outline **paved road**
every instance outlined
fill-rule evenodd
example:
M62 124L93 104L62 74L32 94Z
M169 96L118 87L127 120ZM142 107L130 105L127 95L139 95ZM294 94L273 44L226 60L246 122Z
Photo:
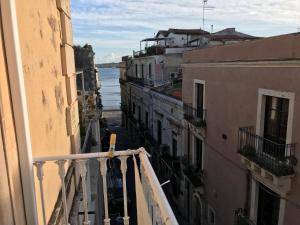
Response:
M107 122L108 128L112 133L116 133L117 137L116 142L116 149L117 151L130 149L133 147L133 141L130 139L128 131L124 128L121 127L121 111L104 111L103 113L103 117L107 119ZM131 204L128 204L128 207L130 219L130 225L135 225L137 224L136 219L136 203L135 194L134 175L134 171L132 158L129 158L128 161L127 179L127 183L128 199L130 199ZM119 170L119 165L117 162L118 166L117 166ZM113 225L113 221L111 224ZM122 209L123 211L123 206Z

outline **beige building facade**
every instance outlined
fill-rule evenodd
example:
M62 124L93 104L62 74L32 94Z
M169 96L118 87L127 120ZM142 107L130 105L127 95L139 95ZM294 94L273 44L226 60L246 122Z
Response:
M1 73L0 83L1 139L0 145L1 165L5 167L1 172L4 178L0 185L1 194L0 207L0 215L8 215L0 218L0 224L34 224L37 220L41 225L43 220L39 189L37 179L35 187L31 185L34 173L32 161L34 157L72 154L80 152L80 141L76 82L74 60L71 19L69 1L8 1L2 0L1 5ZM53 211L58 199L61 184L57 171L57 167L54 163L44 167L45 174L43 178L44 185L46 221L52 223L58 222L59 217ZM74 170L66 164L66 168L71 175L68 197L68 204L71 204L75 190L75 181ZM31 206L37 204L37 215ZM35 202L34 187L37 193Z
M189 216L191 224L220 224L224 225L241 224L253 224L285 225L298 224L300 220L299 213L300 198L298 173L300 169L298 161L300 156L298 146L294 144L300 142L299 114L300 56L300 34L292 34L235 44L196 50L184 53L183 76L183 103L191 104L196 111L205 111L205 115L201 113L193 116L205 121L205 127L196 125L186 118L187 125L186 154L189 162L198 161L202 172L198 175L203 183L196 188L191 188L185 208L189 209L199 207L196 216L192 212Z

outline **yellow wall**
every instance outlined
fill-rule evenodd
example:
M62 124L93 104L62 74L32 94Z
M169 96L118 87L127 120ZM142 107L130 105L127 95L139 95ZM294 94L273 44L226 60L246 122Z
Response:
M78 123L79 125L78 116L76 90L74 82L74 59L72 45L72 36L71 21L69 17L69 4L58 6L54 0L27 0L25 1L16 1L17 7L17 16L19 27L19 31L24 74L26 89L26 96L28 105L29 123L30 127L33 157L42 156L61 155L65 155L78 152L80 145ZM47 221L50 217L60 188L60 182L57 167L54 163L49 163L44 166L44 181ZM37 199L39 214L39 219L41 222L41 211L39 194L37 194ZM38 191L38 186L36 181L36 191ZM58 1L60 4L66 1Z

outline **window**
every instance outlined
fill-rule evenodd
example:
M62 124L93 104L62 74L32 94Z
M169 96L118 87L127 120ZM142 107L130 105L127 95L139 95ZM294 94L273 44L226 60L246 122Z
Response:
M138 76L138 66L139 65L135 64L135 74L137 78Z
M270 96L266 96L265 118L264 131L264 137L279 144L286 144L287 124L288 118L289 100L284 98L279 98Z
M177 134L173 132L171 133L173 133L172 136L173 136L172 141L172 156L175 158L177 155Z
M215 225L216 224L215 217L215 212L209 205L208 214L208 224L211 225Z
M264 146L263 150L264 152L280 159L284 159L285 153L285 146L286 142L287 128L289 109L289 100L284 98L280 98L271 96L266 96L265 114L264 129L264 138L265 138L271 141L264 141ZM274 142L278 144L276 148L276 153L274 150Z
M195 138L195 161L197 168L202 169L203 169L202 160L203 162L202 158L203 152L203 145L202 140L198 139L200 138Z
M149 72L149 78L153 77L152 76L152 66L150 62L148 67L150 68L148 68Z
M204 99L204 84L198 83L196 83L196 114L197 118L203 118Z
M180 182L178 182L175 176L172 176L170 180L172 185L172 190L173 194L175 197L179 197L180 191Z
M149 117L148 119L149 115L147 111L145 111L145 126L147 130L148 128L148 123Z
M141 108L142 107L138 106L138 120L140 124L141 122Z
M261 184L259 184L257 214L257 224L259 224L278 225L279 214L280 208L280 196L274 192L272 190Z
M144 65L142 63L141 68L141 73L143 79L144 77Z
M133 115L135 115L135 103L134 101L132 105L133 108L132 113L133 111Z
M157 120L157 141L159 145L161 144L162 140L162 125L160 120Z

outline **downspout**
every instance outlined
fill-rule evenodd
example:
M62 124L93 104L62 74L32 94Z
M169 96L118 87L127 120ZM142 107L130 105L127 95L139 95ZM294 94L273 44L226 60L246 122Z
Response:
M26 97L24 78L21 55L19 35L18 29L17 14L15 0L1 0L1 14L3 25L4 40L7 60L9 79L13 109L13 114L15 123L16 135L20 163L23 195L24 199L26 220L27 225L38 225L36 203L34 188L34 176L32 160L32 150L29 125L27 104Z

